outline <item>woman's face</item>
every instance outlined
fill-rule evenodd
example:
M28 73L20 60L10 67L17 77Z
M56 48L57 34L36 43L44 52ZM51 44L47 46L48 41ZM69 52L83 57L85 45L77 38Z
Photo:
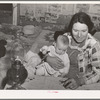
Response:
M88 26L85 24L78 22L76 23L74 23L72 29L72 33L74 38L78 43L82 42L87 38L88 32Z

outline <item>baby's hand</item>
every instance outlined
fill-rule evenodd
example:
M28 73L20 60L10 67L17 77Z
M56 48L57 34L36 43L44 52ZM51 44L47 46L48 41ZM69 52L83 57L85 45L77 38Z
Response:
M46 46L43 47L39 50L45 55L47 53L48 49L48 47Z
M42 50L42 52L44 55L48 52L46 50Z
M59 69L59 71L62 75L63 74L65 70L63 69Z

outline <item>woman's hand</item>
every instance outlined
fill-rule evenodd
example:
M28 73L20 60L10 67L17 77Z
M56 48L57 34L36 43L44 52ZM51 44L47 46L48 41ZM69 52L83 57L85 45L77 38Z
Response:
M78 86L77 82L73 79L64 78L60 80L60 81L66 89L73 89L73 90L77 88L78 88Z
M57 57L55 57L47 56L46 61L51 67L57 71L62 68L64 68L64 64L63 64L61 59Z

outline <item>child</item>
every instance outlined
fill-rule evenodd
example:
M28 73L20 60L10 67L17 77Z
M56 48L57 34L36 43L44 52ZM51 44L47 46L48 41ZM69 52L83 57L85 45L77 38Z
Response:
M47 50L48 51L50 52L48 54L53 57L55 57L55 56L61 59L63 64L64 64L65 67L62 69L58 69L58 71L54 70L47 62L45 62L35 67L37 68L36 71L36 75L37 75L52 76L57 77L61 75L61 76L65 75L69 72L70 62L68 56L66 52L69 44L69 40L67 36L63 35L59 35L57 39L56 41L55 39L54 45L48 46L49 47L45 46L40 49L40 51L44 54L46 54Z
M63 64L64 64L65 67L62 69L58 69L58 71L54 70L47 62L43 62L41 63L42 60L39 56L39 55L31 51L30 51L26 54L25 59L27 63L26 66L27 71L28 69L29 78L30 78L34 77L34 73L37 75L52 76L57 77L61 75L62 76L68 73L69 72L70 62L68 56L66 52L69 44L69 38L68 40L67 36L61 34L61 35L59 34L55 40L54 44L50 46L44 46L39 50L45 55L49 50L49 53L48 54L53 57L55 57L55 56L61 59Z

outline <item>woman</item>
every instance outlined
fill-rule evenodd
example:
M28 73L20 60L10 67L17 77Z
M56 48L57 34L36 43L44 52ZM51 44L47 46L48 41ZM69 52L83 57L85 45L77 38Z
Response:
M69 25L68 30L67 36L69 37L70 43L70 47L68 51L67 51L69 55L71 67L68 75L66 75L67 78L62 79L61 82L62 82L64 87L66 88L75 89L79 86L85 84L89 84L94 83L99 81L100 77L100 45L98 41L91 35L92 27L93 29L93 24L90 18L87 14L83 12L79 12L79 13L74 14L71 20ZM55 70L59 68L63 67L63 64L62 64L60 59L47 56L46 60Z

